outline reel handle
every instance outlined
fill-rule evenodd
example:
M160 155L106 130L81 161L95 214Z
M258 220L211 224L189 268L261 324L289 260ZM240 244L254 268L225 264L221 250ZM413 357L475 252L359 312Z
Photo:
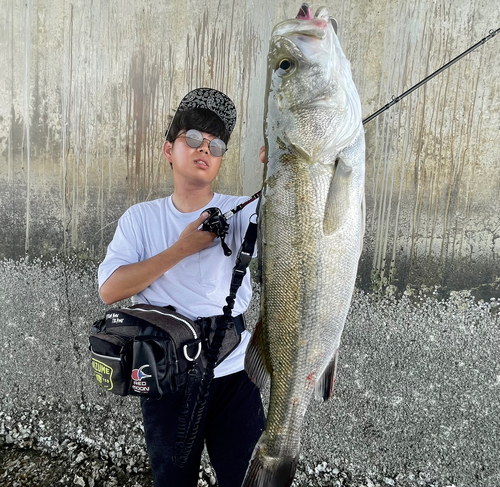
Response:
M211 232L216 234L221 241L221 245L223 249L225 256L230 256L232 252L225 242L225 237L228 233L229 225L223 215L220 209L215 207L211 207L203 211L208 213L211 215L202 223L202 230Z

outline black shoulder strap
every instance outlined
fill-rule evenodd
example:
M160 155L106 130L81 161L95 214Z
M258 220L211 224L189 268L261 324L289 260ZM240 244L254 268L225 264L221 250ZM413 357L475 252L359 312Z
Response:
M226 299L226 304L223 308L223 315L217 318L215 333L207 353L207 365L200 385L196 403L189 423L186 427L185 417L188 411L187 401L179 422L174 460L178 467L184 467L197 435L198 429L214 375L214 370L226 331L229 327L234 326L232 315L237 292L242 283L253 255L257 234L257 223L250 221L243 241L237 256L232 275L229 294Z

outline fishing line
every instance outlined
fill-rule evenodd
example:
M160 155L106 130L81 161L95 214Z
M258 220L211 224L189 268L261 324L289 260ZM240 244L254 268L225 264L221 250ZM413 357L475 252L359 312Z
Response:
M411 93L448 68L453 64L474 50L481 45L485 43L499 33L500 33L500 28L494 31L492 29L488 35L458 56L418 83L397 97L393 96L391 101L383 107L362 121L363 125L375 118Z

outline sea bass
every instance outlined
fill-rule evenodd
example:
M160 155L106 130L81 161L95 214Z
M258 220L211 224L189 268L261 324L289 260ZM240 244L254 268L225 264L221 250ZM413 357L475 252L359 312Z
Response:
M245 366L249 375L260 388L271 378L270 399L266 428L255 449L242 487L284 487L292 484L298 460L301 428L306 410L313 394L319 399L326 400L331 396L335 379L337 351L354 288L364 229L364 169L365 147L359 96L353 82L349 63L343 52L325 7L319 8L313 18L310 8L304 3L296 19L280 23L273 30L268 60L265 136L268 159L259 211L259 255L262 279L261 319L256 327L247 351Z

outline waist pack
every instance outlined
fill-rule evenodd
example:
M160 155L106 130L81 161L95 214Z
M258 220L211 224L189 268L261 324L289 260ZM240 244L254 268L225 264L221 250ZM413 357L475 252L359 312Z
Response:
M173 307L161 307L143 304L139 304L126 308L112 309L106 312L104 318L94 323L89 339L93 372L97 383L107 391L123 396L132 395L159 398L166 394L176 394L184 389L189 377L199 382L207 365L206 351L213 335L212 318L203 318L199 320L192 320L176 312ZM225 337L219 355L218 364L228 356L240 343L241 330L234 327Z

